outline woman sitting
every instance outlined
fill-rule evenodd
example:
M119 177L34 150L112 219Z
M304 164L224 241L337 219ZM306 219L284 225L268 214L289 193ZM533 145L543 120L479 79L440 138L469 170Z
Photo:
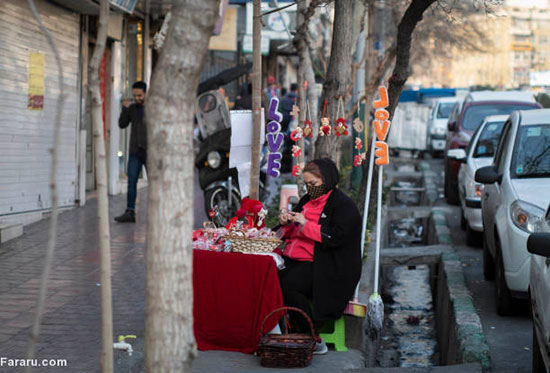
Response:
M341 317L346 306L351 299L361 274L361 217L355 203L344 193L336 187L339 180L339 171L331 159L318 159L307 163L302 173L308 193L302 198L292 211L280 213L280 223L286 245L282 255L285 260L285 269L279 272L279 277L285 305L298 307L308 314L317 327L323 320L336 320ZM290 314L290 322L294 329L301 332L310 331L307 322L299 315ZM315 353L326 353L327 349L325 344L319 337Z

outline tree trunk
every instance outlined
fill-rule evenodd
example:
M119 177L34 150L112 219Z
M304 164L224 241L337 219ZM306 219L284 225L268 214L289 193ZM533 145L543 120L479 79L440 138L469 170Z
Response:
M315 8L322 2L318 0L311 1L307 0L298 3L298 25L296 34L294 38L294 45L298 53L299 58L298 79L298 105L300 109L299 119L298 117L299 126L302 127L306 119L307 105L307 95L309 97L310 113L312 124L312 132L319 127L316 114L317 102L318 98L315 89L315 79L310 57L309 38L309 22L315 13ZM305 164L305 142L303 136L299 141L298 145L302 150L297 162L298 166ZM305 193L305 190L302 173L297 180L299 194L301 198ZM303 84L306 80L308 83L307 94ZM313 149L310 149L310 155L311 153ZM311 144L313 148L313 140Z
M249 195L251 199L259 200L259 189L260 163L259 159L260 153L261 120L261 99L262 95L261 82L262 67L261 48L261 31L262 27L261 14L261 0L254 0L253 7L253 61L252 94L253 127L251 151L250 186ZM265 104L269 106L270 102Z
M312 122L312 137L310 140L310 148L308 154L307 161L310 161L314 159L315 151L315 146L318 135L319 129L318 105L319 95L315 78L311 57L311 48L308 47L308 51L304 58L303 67L305 74L305 78L308 82L307 94L309 102L309 111L310 119Z
M422 19L424 11L428 9L436 0L413 0L408 7L403 16L398 26L396 48L396 63L392 75L389 80L388 92L389 100L389 106L387 109L390 114L390 118L392 118L399 99L400 94L410 74L410 52L413 33L416 26Z
M326 99L328 103L328 109L330 120L330 124L333 128L336 123L338 102L341 97L345 102L349 86L351 82L352 50L352 34L353 0L336 0L331 52L329 64L326 79L323 88L323 93L321 99L321 116ZM334 131L331 131L331 136L319 136L317 140L315 157L319 158L327 157L336 160L337 140L339 138L334 136Z
M98 232L100 256L101 312L102 345L100 363L102 372L113 372L113 351L111 278L110 230L109 223L107 162L105 144L104 124L102 117L102 100L99 83L100 82L99 67L104 54L107 34L107 24L109 13L109 5L108 0L100 0L100 14L98 20L97 35L94 50L89 66L89 92L91 97L93 130L97 193L98 203Z
M196 350L193 328L192 250L194 157L193 148L193 119L197 87L208 44L218 14L218 2L214 0L173 0L170 25L152 79L150 92L147 98L145 111L147 116L148 132L148 174L149 178L148 205L146 300L146 372L189 372Z
M61 123L63 110L65 99L64 89L63 66L60 54L52 35L42 22L40 16L35 7L33 0L28 0L28 4L33 15L38 24L40 29L45 36L51 49L56 61L58 77L58 85L59 93L54 126L54 137L51 152L50 181L50 188L52 208L51 209L51 218L48 236L48 242L41 279L39 292L37 300L35 315L32 328L30 332L27 348L27 359L34 359L36 346L40 333L40 326L42 319L48 287L49 274L51 270L56 243L58 219L57 169L58 150L60 142L61 132ZM25 372L30 372L31 366L25 367Z

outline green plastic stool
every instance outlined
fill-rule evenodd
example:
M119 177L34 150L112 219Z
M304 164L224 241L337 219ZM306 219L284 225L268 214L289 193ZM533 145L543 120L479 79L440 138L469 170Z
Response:
M333 344L337 352L344 352L349 351L345 344L345 323L344 316L343 316L334 322L334 327L332 333L325 333L321 332L319 334L323 340L327 343Z

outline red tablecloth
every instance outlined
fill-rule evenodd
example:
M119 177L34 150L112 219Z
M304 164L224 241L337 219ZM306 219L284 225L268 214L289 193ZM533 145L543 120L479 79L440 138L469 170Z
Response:
M279 283L277 270L273 258L269 256L234 253L214 252L203 250L193 250L194 322L194 331L197 344L199 350L219 350L238 351L246 353L252 353L257 350L261 324L266 315L276 308L283 306L282 294ZM274 318L265 324L266 331L272 330L278 321Z

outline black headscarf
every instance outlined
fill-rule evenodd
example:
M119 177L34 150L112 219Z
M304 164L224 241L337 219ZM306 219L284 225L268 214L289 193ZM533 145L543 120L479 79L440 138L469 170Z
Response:
M318 166L322 175L323 180L327 190L331 190L335 188L339 181L339 172L335 163L331 159L327 158L318 159L311 161Z

